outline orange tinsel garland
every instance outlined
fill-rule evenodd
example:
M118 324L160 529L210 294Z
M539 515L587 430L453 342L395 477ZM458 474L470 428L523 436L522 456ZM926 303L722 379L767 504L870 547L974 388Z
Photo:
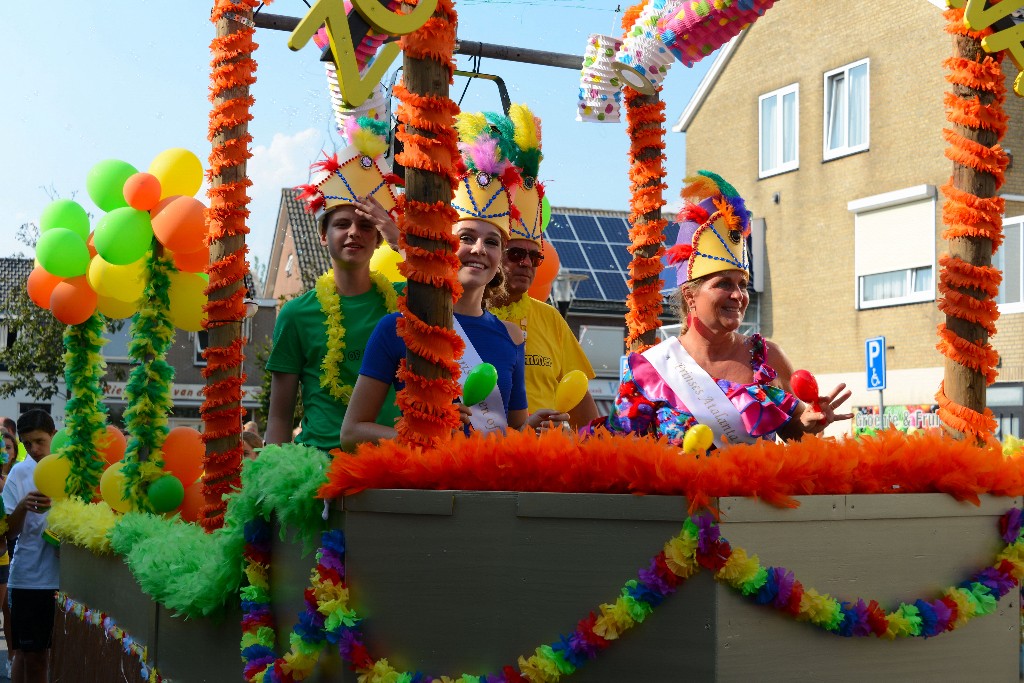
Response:
M362 446L355 454L336 453L319 496L333 498L375 488L523 491L672 495L687 496L691 510L710 505L712 497L753 495L777 506L796 507L795 495L828 494L942 492L977 504L979 493L1013 497L1024 493L1024 457L1005 457L997 442L981 447L932 433L911 436L889 429L869 438L836 440L811 437L784 445L763 441L720 450L707 457L686 456L662 438L611 436L603 432L585 442L556 433L510 432L506 437L460 435L434 449L422 450L393 442Z
M460 109L448 98L410 92L403 84L395 85L394 94L400 99L398 139L403 143L403 151L395 159L407 168L429 172L444 178L453 189L457 185L460 162L454 119ZM428 203L409 198L407 194L399 220L400 245L405 251L405 260L399 269L409 280L447 290L454 299L461 295L462 288L456 277L457 261L453 254L458 246L451 229L458 216L447 201ZM426 447L435 446L447 439L460 423L458 411L452 403L460 392L458 382L451 378L431 379L414 374L403 359L397 376L406 386L398 393L397 403L403 415L396 426L399 442ZM399 298L399 310L402 315L397 324L398 333L411 352L438 366L451 377L457 377L460 371L456 361L465 345L454 331L446 327L429 325L409 310L407 297ZM421 28L401 38L401 46L407 58L440 62L449 74L449 83L455 68L454 54L457 17L451 0L439 0L435 13ZM448 249L435 252L408 244L408 235L447 243Z
M1004 76L1001 67L1002 53L976 60L955 56L944 61L948 82L959 87L990 94L993 100L984 105L977 96L969 98L948 91L944 98L947 110L947 120L960 130L944 129L943 136L948 144L945 155L956 164L992 176L997 189L1003 182L1009 158L999 144L988 146L963 136L964 130L979 129L995 132L998 141L1006 134L1007 118L1002 109L1005 96ZM945 254L940 257L938 308L949 318L961 319L984 328L990 337L996 333L995 321L1000 314L993 298L998 292L1000 276L993 268L976 266ZM1004 201L997 197L979 197L955 187L952 180L941 189L946 198L943 210L944 229L943 238L949 240L967 238L991 240L993 254L1002 242L1002 217ZM939 325L938 350L953 362L981 374L989 385L995 380L998 355L987 340L978 342L960 337L945 325ZM977 440L990 440L996 425L990 409L981 413L953 401L946 393L943 382L936 396L940 417L947 426ZM963 10L951 9L945 13L948 33L980 39L988 33L968 31L963 22Z
M214 104L209 115L208 138L216 142L209 156L208 176L212 181L226 171L243 166L250 157L249 146L252 137L246 133L219 140L234 128L247 124L252 118L250 108L254 101L248 94L222 100L226 92L247 87L255 82L256 63L250 56L257 46L252 39L255 29L234 17L243 17L261 4L255 0L216 0L210 17L213 24L225 20L235 24L233 33L216 37L211 44L211 79L210 99ZM226 378L209 383L204 389L205 398L200 410L204 423L203 442L239 435L244 411L240 406L245 375L240 372L246 340L237 338L229 347L208 347L203 354L208 363L202 374L208 379L215 375ZM244 288L239 285L248 269L246 259L247 247L242 247L206 267L210 278L207 295L234 288L232 295L212 298L206 306L205 328L241 321L245 318ZM203 491L207 504L202 511L200 522L208 532L221 527L226 506L222 495L240 486L239 476L243 452L240 444L223 452L209 453L204 460ZM208 189L210 206L207 211L208 245L249 232L246 226L249 178L222 184Z

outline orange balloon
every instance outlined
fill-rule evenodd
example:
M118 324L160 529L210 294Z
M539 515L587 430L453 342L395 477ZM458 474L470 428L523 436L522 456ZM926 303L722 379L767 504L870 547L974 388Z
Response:
M41 308L46 309L50 309L50 299L54 289L63 279L51 274L40 266L36 266L31 272L27 281L27 292L32 301Z
M179 271L197 273L203 273L209 262L209 247L204 245L202 248L194 252L181 253L177 252L173 252L173 257L174 265Z
M107 425L105 434L101 435L96 444L97 450L100 456L109 464L113 464L121 460L125 453L127 444L126 439L122 432L113 425Z
M91 317L96 309L98 299L96 294L89 285L85 275L81 275L61 282L54 287L50 300L50 309L55 317L61 322L67 325L75 325L83 323Z
M200 434L197 430L187 427L176 427L169 432L163 446L163 458L165 471L177 477L186 488L202 474L205 447Z
M205 207L200 201L192 197L174 196L161 200L151 212L153 231L158 240L171 251L185 253L196 251L203 247L203 239L206 234Z
M552 285L559 272L560 260L552 243L545 239L541 248L545 259L537 268L533 283L527 293L536 300L545 301L549 298Z
M202 481L196 481L185 488L183 501L179 509L182 520L189 522L198 522L200 519L201 512L206 503L202 491Z
M162 190L160 180L153 175L143 172L138 172L128 178L125 182L123 188L124 200L133 208L143 211L149 211L155 208L159 202Z
M94 245L94 237L95 233L91 232L86 242L90 257L90 259L96 256L98 252L97 251Z

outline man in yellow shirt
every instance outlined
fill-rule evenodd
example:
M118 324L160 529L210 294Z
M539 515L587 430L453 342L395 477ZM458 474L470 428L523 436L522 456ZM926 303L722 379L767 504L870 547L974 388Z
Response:
M523 176L523 184L515 193L513 200L519 216L512 221L512 234L502 260L502 268L506 281L507 297L489 310L499 318L519 325L525 333L525 376L528 406L531 413L540 409L553 408L556 388L563 377L573 370L582 370L589 380L595 377L593 369L571 329L556 309L529 296L528 292L541 262L543 186L537 181L540 159L540 121L523 105L513 104L509 112L514 133L513 158ZM571 426L576 430L598 417L596 405L589 390L580 403L569 412Z

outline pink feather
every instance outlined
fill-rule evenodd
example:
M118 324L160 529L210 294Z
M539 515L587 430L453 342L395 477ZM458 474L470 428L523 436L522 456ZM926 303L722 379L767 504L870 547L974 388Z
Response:
M469 143L460 143L459 148L467 158L471 160L476 169L495 176L501 175L510 164L508 160L502 158L498 151L498 140L489 136L481 136Z

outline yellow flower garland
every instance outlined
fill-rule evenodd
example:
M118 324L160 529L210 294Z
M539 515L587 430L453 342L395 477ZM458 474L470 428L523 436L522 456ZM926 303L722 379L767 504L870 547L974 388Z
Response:
M334 281L333 271L328 271L318 278L315 288L317 299L324 313L327 339L327 351L321 366L320 386L328 391L333 398L347 405L353 390L353 386L342 383L340 376L340 368L344 360L346 330L343 324L343 316L340 297L337 292ZM383 300L387 311L391 314L397 310L397 294L389 280L383 275L375 271L370 271L371 281Z
M526 322L529 303L528 301L529 295L525 293L519 301L500 307L492 307L488 310L494 315L501 320L514 323L518 325L526 332Z

